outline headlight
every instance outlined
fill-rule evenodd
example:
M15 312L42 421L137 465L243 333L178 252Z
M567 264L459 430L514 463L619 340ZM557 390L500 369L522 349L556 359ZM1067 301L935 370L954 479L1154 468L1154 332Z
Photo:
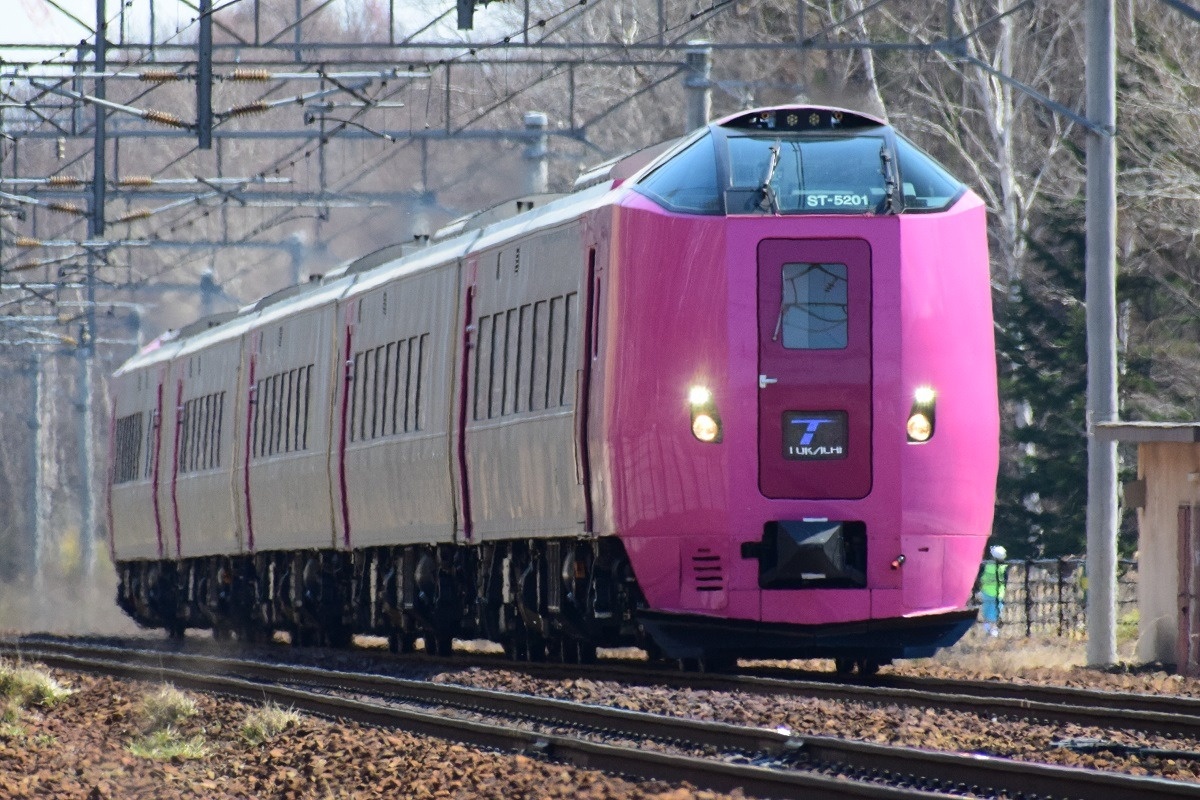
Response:
M687 396L691 417L691 429L694 436L701 442L710 443L721 441L722 435L720 418L712 391L708 387L701 385L695 385L689 388Z
M920 386L915 389L912 404L906 424L907 442L917 444L924 443L930 440L934 433L935 423L936 392L931 386Z
M919 443L927 441L931 437L933 430L932 422L923 413L917 412L911 415L907 420L906 429L907 437L910 442Z

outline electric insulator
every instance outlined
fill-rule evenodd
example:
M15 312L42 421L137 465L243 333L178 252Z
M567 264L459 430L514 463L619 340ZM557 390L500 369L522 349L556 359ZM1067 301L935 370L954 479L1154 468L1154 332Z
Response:
M185 128L189 126L178 117L168 112L153 110L149 110L144 113L144 118L149 121L174 127Z
M250 82L252 81L261 82L271 80L271 73L265 69L239 68L234 70L229 76L229 80Z
M232 108L223 115L229 117L243 116L255 113L267 112L270 108L269 104L264 101L258 101L253 103Z

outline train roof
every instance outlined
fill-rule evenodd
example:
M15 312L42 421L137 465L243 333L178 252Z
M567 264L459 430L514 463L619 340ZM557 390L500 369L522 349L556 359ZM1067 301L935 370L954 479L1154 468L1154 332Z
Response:
M796 135L861 132L877 129L892 130L886 121L873 115L831 106L787 105L752 109L723 117L684 137L669 140L611 159L581 175L575 183L576 191L568 195L547 194L520 196L456 219L439 230L427 241L412 241L390 245L346 263L303 284L285 287L234 312L209 317L162 336L123 365L117 373L198 349L225 338L236 337L261 324L366 291L380 284L499 245L534 230L558 226L604 204L615 202L634 186L717 129L724 136L753 136L763 134Z

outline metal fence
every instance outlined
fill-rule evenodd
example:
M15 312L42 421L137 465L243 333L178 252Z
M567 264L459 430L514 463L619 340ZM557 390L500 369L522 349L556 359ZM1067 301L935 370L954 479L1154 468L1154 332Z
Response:
M1008 566L1004 607L1001 613L1000 624L1001 636L1055 636L1073 638L1086 638L1086 600L1087 582L1082 558L1012 560L1005 562ZM1122 561L1118 562L1117 607L1117 621L1130 618L1137 608L1137 561Z

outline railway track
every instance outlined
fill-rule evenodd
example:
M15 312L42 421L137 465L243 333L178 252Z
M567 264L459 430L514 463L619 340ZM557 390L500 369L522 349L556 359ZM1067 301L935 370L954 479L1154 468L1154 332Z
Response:
M491 748L537 754L557 761L648 779L689 782L700 787L725 791L740 787L748 795L765 797L866 798L1021 797L1030 798L1200 798L1200 785L978 756L933 752L823 737L798 736L782 731L691 720L503 692L376 675L156 650L141 651L91 645L9 640L2 644L4 651L64 668L171 682L179 686L256 701L269 700L315 714L392 727Z

